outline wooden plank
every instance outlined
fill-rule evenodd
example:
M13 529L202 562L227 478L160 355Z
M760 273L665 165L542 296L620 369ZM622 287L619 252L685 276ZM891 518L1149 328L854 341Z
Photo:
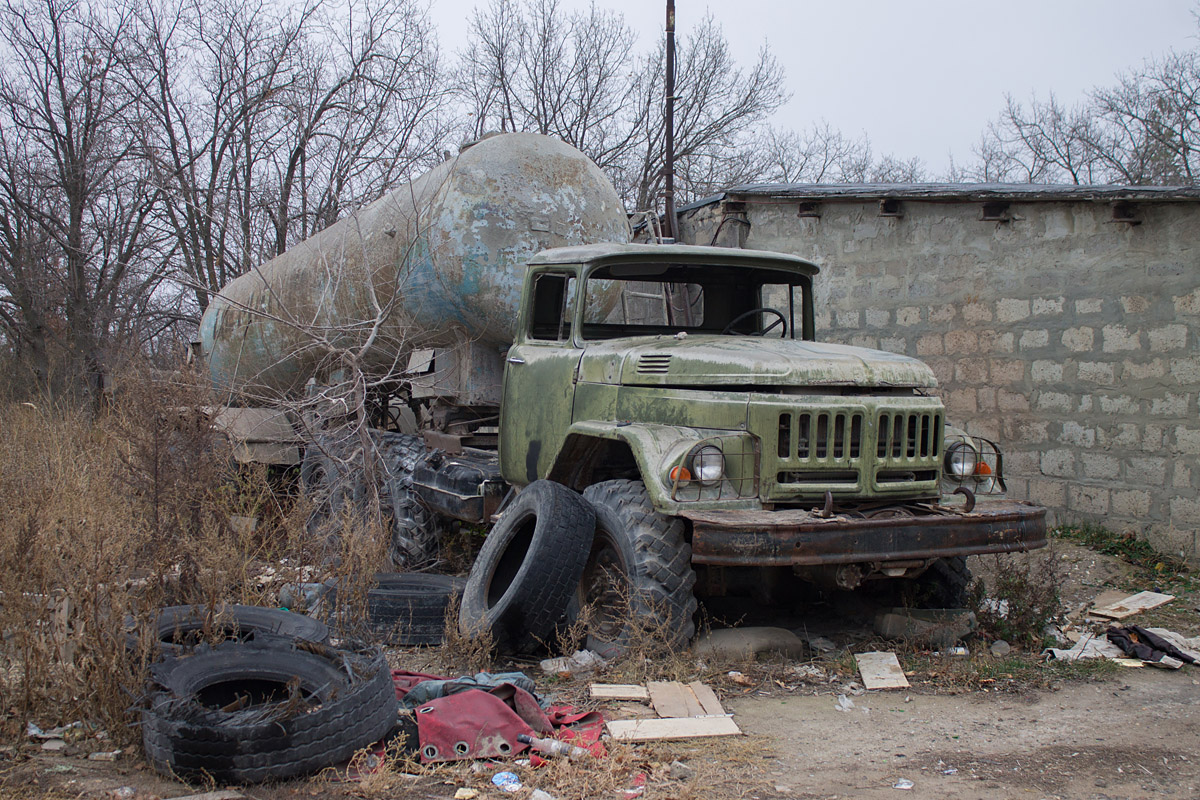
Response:
M1106 606L1092 609L1089 614L1096 616L1113 619L1121 619L1162 605L1173 600L1175 596L1148 591L1143 591Z
M616 741L635 741L668 740L736 735L741 735L740 727L728 716L712 716L714 717L664 718L637 720L616 720L605 723L609 733Z
M910 686L899 664L895 652L869 652L855 655L864 687L868 689L879 689L904 688Z
M699 681L694 681L688 684L688 688L692 691L702 708L705 715L723 715L725 712L713 690L711 688Z
M590 696L594 699L617 700L649 700L649 694L646 686L636 685L610 684L600 684L596 683L589 686Z
M680 718L693 716L693 710L699 709L699 705L689 690L681 683L673 681L669 682L650 681L646 683L651 703L658 715L664 718ZM691 705L687 702L690 695Z

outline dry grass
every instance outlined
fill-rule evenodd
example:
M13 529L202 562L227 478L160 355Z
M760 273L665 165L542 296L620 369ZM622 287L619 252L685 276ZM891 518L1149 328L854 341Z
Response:
M384 538L366 526L348 524L337 543L337 557L329 561L314 549L305 532L306 508L290 508L270 487L264 470L238 470L199 410L213 402L197 376L176 373L168 382L135 373L125 376L110 408L96 419L69 408L16 404L0 407L0 426L7 446L0 451L0 494L6 505L0 519L0 685L0 732L12 741L21 738L28 721L46 728L79 720L122 745L138 737L129 712L139 699L152 639L147 622L164 605L192 603L213 606L223 603L273 604L281 586L301 580L320 580L339 571L349 587L373 574L382 562ZM261 523L254 529L229 524L235 516L255 516ZM141 635L127 648L127 619Z

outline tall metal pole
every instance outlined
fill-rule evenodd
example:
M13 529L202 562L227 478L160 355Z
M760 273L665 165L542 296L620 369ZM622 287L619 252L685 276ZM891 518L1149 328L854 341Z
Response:
M675 207L674 188L674 112L675 90L675 7L674 0L666 0L666 64L665 87L665 149L664 182L665 204L667 223L666 227L668 235L677 241L679 237Z

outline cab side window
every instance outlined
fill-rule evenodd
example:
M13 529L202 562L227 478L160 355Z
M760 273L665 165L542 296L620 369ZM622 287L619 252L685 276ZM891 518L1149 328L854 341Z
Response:
M570 339L575 285L575 277L565 274L545 273L535 277L530 338L540 340L565 341Z

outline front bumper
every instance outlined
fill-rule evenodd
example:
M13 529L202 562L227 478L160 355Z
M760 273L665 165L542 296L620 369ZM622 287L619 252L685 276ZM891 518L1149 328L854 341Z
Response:
M910 516L869 519L837 514L824 519L812 511L681 511L681 515L692 522L692 563L728 566L810 566L870 562L900 561L1031 550L1047 546L1046 509L1016 501L980 501L970 513L952 509L929 509L929 513Z

